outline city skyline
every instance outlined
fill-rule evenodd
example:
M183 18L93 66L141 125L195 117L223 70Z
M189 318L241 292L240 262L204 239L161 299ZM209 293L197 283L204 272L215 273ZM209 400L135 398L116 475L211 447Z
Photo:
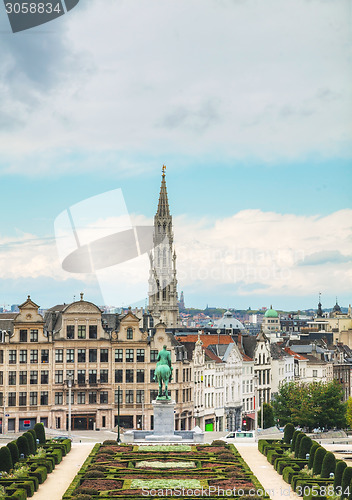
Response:
M162 164L167 164L166 179L174 230L179 294L184 290L186 303L195 307L216 306L240 308L270 306L285 310L312 308L321 292L324 309L333 307L336 295L342 307L351 303L352 270L351 208L351 104L349 44L349 2L289 1L280 12L276 2L203 2L201 12L197 3L177 2L165 6L153 1L144 6L93 0L76 7L70 15L27 33L11 34L6 16L0 16L1 40L6 49L3 64L3 109L0 128L3 217L0 234L1 303L21 303L28 294L43 307L70 301L83 290L86 299L102 305L104 296L94 275L69 274L62 269L56 248L54 221L61 212L78 203L118 188L122 190L131 220L140 225L152 224L157 205ZM117 221L109 219L97 221L102 228Z

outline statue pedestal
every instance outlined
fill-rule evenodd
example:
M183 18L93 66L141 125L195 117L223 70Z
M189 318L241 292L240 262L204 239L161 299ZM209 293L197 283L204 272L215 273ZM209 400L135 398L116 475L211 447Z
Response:
M167 400L154 400L152 403L153 407L154 417L154 427L153 434L145 437L145 441L182 441L182 437L175 435L174 422L175 418L175 414L174 409L176 404L175 401Z

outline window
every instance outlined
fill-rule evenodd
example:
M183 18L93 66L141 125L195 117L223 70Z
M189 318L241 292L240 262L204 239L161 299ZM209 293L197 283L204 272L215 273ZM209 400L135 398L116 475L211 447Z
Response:
M133 362L134 360L134 350L132 349L126 349L126 362Z
M100 349L100 362L108 362L108 349Z
M16 385L16 372L14 371L9 371L8 376L8 385Z
M159 350L151 350L150 353L150 360L151 362L155 362L157 361L158 351Z
M43 349L45 350L41 350L41 363L49 363L49 350L47 349Z
M4 382L3 371L0 371L0 385L3 385Z
M126 378L125 382L128 383L133 383L134 375L133 377L134 371L130 369L127 369L126 372Z
M22 385L26 385L27 383L27 371L20 371L19 374L19 384Z
M89 391L89 404L96 404L97 402L97 393L95 391L91 391L90 393Z
M77 404L85 404L85 392L78 392L77 395Z
M34 350L30 350L30 363L38 363L38 350L36 349Z
M318 375L318 374L317 370L313 370L313 376L315 379Z
M151 383L155 382L154 377L155 373L155 369L150 369L150 381Z
M29 405L32 406L36 406L37 404L37 392L30 392Z
M177 368L175 371L175 382L178 383L178 375L179 371Z
M48 405L48 393L47 391L43 391L41 392L40 401L40 405Z
M78 363L85 362L86 360L86 349L78 349L77 353L77 357Z
M137 349L136 358L137 362L144 362L145 360L145 350L143 349Z
M97 325L89 325L89 338L92 339L97 339Z
M0 364L3 364L4 360L4 351L2 350L0 350Z
M89 349L89 362L96 362L97 360L97 349Z
M55 352L55 362L60 363L64 362L63 361L63 349L56 349Z
M3 401L4 401L3 397L3 393L1 391L0 393L0 406L3 406Z
M30 342L38 342L38 330L33 329L31 330L30 331Z
M9 350L9 364L16 364L16 350Z
M20 342L27 342L27 330L20 330Z
M67 325L66 328L66 333L67 339L74 339L74 325Z
M132 340L133 338L133 329L131 328L127 328L127 340Z
M74 349L67 349L66 352L66 362L69 363L74 363Z
M30 384L33 385L37 385L38 383L38 371L30 371Z
M86 325L78 325L78 339L85 339L86 337Z
M85 384L86 379L85 378L86 371L84 370L78 370L77 372L77 376L78 384L80 385Z
M63 403L63 393L61 392L55 392L55 405L62 405Z
M126 404L132 404L134 399L134 391L132 390L126 390L125 393L125 400Z
M115 404L119 404L118 403L122 404L123 402L123 392L124 391L120 390L121 391L115 390Z
M108 402L108 392L106 391L102 391L100 394L100 404L107 404Z
M180 390L176 389L175 394L175 402L178 403L179 397L179 391Z
M97 371L95 370L89 370L89 384L96 384L97 382Z
M27 404L27 393L25 392L20 392L19 395L19 406L26 406Z
M115 362L123 362L123 350L121 349L115 349Z
M115 383L122 383L123 381L123 371L122 369L118 369L116 370L115 371Z
M19 363L27 363L27 350L20 350L19 355Z
M8 395L8 406L16 406L16 392L9 392Z
M154 399L155 401L158 395L158 391L156 390L150 390L150 403L152 403Z
M62 384L63 382L63 370L56 370L55 373L55 384Z
M144 390L137 390L136 393L136 403L140 403L144 402Z
M108 383L108 371L107 369L104 369L100 370L100 383Z
M49 383L49 373L46 369L45 371L41 371L41 384L45 384L44 385Z
M139 369L137 371L137 376L136 381L142 383L144 383L145 380L144 371L145 370Z

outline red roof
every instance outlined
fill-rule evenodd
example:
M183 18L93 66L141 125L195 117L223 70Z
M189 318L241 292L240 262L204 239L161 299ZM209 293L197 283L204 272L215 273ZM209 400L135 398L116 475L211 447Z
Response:
M220 358L211 351L203 346L202 346L207 356L211 359L218 363L220 363L223 361Z
M199 336L204 348L208 347L209 345L224 344L228 345L235 342L230 335L217 335L209 334L211 335L204 334ZM193 335L189 334L191 335L179 336L174 337L182 343L187 342L197 342L198 339L198 335Z
M284 348L285 352L286 352L295 358L295 359L300 360L307 360L308 362L308 359L302 355L295 352L288 347L286 347Z

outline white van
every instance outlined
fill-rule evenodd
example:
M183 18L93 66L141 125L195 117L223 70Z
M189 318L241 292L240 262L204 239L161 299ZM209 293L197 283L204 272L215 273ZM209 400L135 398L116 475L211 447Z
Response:
M225 442L234 443L243 443L254 442L256 441L255 436L255 432L253 431L236 431L228 434L223 438Z

